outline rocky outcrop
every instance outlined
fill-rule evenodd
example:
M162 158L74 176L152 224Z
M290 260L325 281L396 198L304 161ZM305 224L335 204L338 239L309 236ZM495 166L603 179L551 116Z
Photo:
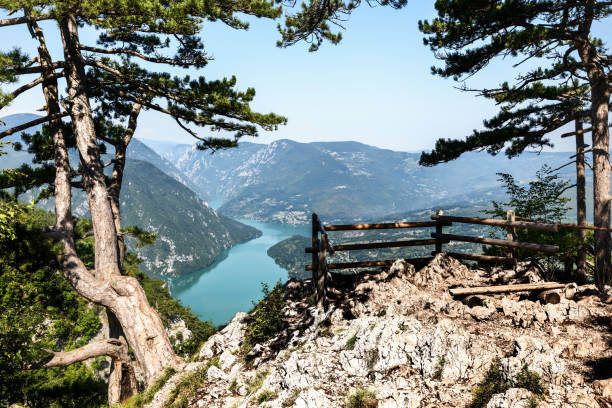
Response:
M286 306L283 312L288 325L277 338L250 351L248 363L240 352L246 328L245 314L239 314L221 331L210 338L199 353L202 360L216 359L218 364L208 370L207 381L189 402L192 407L343 407L351 393L366 389L376 394L377 407L462 407L471 405L472 394L492 366L497 369L507 387L486 402L488 408L549 407L612 407L612 361L611 306L605 303L608 297L587 286L568 288L559 292L558 303L543 304L536 294L522 293L479 297L475 299L454 299L448 292L449 287L538 281L539 275L529 264L519 265L516 271L495 271L473 270L443 254L419 271L400 261L383 273L353 277L335 277L330 291L336 298L325 313L308 305L310 283L292 280L285 287ZM514 381L525 368L540 381L546 391L542 396L515 385Z

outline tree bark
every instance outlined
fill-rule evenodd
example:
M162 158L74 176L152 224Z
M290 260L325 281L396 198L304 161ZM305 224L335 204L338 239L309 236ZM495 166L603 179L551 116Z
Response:
M610 173L608 111L608 106L610 99L610 88L606 74L600 60L596 47L591 43L589 37L578 37L575 41L581 61L585 68L591 89L591 107L593 174L594 220L595 227L610 228ZM594 235L595 247L595 283L601 289L606 284L610 283L612 279L611 244L610 233L602 231L595 231ZM591 4L586 7L585 21L580 31L588 34L593 20L593 8Z
M109 198L114 220L115 228L117 232L117 243L120 269L123 269L123 262L125 255L125 245L124 236L121 232L120 201L120 194L125 166L127 148L132 138L137 126L137 119L140 113L142 105L137 103L132 106L129 118L127 131L122 140L113 144L115 151L115 156L113 170L110 183L108 189Z
M602 228L610 228L610 171L608 113L608 107L610 96L610 92L605 79L601 78L592 82L592 104L591 111L593 147L594 201L594 225ZM600 288L612 281L611 246L610 233L602 231L595 231L594 235L595 241L595 283Z
M101 356L108 356L112 358L114 369L109 377L108 392L108 401L109 405L116 404L122 402L137 392L137 384L133 366L131 362L126 341L123 337L118 338L106 339L88 344L78 349L65 352L54 352L50 350L44 350L53 356L45 365L47 367L62 366L66 366L74 363Z
M174 352L158 314L149 304L143 289L136 278L121 275L120 271L116 229L107 191L89 103L83 58L80 53L76 18L70 14L59 21L66 62L65 72L70 100L69 106L83 169L83 179L92 219L95 241L95 274L92 278L99 288L106 288L106 295L93 301L106 305L117 318L142 370L147 385L160 376L167 367L179 367L184 363ZM76 254L67 253L70 262L82 265ZM71 279L78 292L88 297L79 291L78 283Z
M54 150L54 160L56 168L56 180L55 185L56 231L63 233L60 237L69 239L63 246L73 246L71 240L73 228L71 209L70 165L62 127L61 119L49 122L49 130L52 135ZM108 354L112 359L111 373L108 385L108 401L111 405L121 401L137 392L136 379L133 366L127 353L127 345L121 336L125 351L120 358L112 354ZM56 115L60 113L57 78L50 72L44 72L42 86L48 115ZM42 30L36 23L30 23L30 27L39 42L38 55L41 66L51 66L52 60ZM115 337L119 340L121 333L120 326L116 336L112 336L111 321L116 321L115 317L107 310L109 321L109 337ZM61 359L54 359L46 365L66 365L72 363L60 364ZM52 353L57 356L68 354ZM110 338L107 342L111 342Z
M575 127L576 133L575 137L576 149L576 164L577 208L577 225L582 226L586 226L586 179L585 175L584 146L583 123L581 118L575 119ZM586 277L586 230L580 228L578 232L580 243L577 256L577 274L583 281Z

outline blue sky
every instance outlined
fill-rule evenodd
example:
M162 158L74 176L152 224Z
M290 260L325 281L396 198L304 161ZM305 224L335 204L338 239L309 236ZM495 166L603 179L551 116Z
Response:
M326 44L316 53L308 53L308 44L299 44L287 49L278 49L275 44L279 36L276 29L277 21L253 19L249 31L236 31L217 23L204 24L202 34L206 49L215 59L203 70L191 72L212 79L236 75L240 88L253 87L258 91L252 108L261 112L274 112L288 117L289 123L275 132L261 132L259 138L243 140L266 143L283 137L303 142L315 141L353 140L385 148L406 151L430 149L438 137L463 137L482 127L482 120L494 114L496 109L491 102L457 89L458 83L431 75L430 67L439 63L422 41L422 35L417 28L417 20L434 18L433 2L412 0L403 10L363 5L347 21L343 41L337 46ZM144 112L140 118L136 137L190 143L194 140L172 121L155 112ZM510 61L499 60L468 81L470 87L491 87L516 76ZM35 44L24 27L3 29L3 42L0 46L4 50L17 46L34 51ZM34 112L43 105L39 89L34 89L0 112L0 116L21 112ZM573 141L553 137L556 151L574 150ZM612 31L608 22L599 26L599 34L605 39L610 38ZM58 40L56 27L46 24L50 44ZM94 43L94 32L83 32L84 42ZM203 136L208 133L204 130L198 130Z

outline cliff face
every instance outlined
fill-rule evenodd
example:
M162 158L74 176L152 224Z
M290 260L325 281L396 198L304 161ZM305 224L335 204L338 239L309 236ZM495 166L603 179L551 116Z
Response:
M539 281L538 271L525 264L513 271L496 270L492 271L472 270L442 253L420 271L398 260L389 271L380 274L338 278L330 292L336 297L326 314L309 306L310 284L293 279L285 287L284 330L266 344L255 346L244 360L240 355L248 320L243 313L237 314L230 324L209 339L200 352L200 358L209 363L195 363L170 380L149 407L170 406L169 393L192 370L205 370L200 383L187 399L190 407L465 407L610 407L612 403L612 305L612 288L602 293L589 286L569 286L559 292L559 302L544 304L525 293L489 296L460 301L448 295L448 287Z

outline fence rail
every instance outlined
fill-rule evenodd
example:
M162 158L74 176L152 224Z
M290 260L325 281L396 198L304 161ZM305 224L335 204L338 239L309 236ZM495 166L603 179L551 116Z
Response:
M396 260L379 260L333 263L327 263L328 254L332 257L336 252L345 251L435 245L435 250L431 252L432 256L442 252L443 245L454 241L475 243L510 248L511 252L508 257L452 252L446 252L456 258L496 264L514 265L516 260L512 251L519 249L552 254L559 251L559 246L516 241L516 229L526 229L553 232L557 232L559 228L567 228L612 231L608 229L583 225L546 223L514 216L514 211L507 211L506 220L471 217L444 216L441 210L431 216L432 221L330 225L324 225L316 214L312 213L312 246L305 248L305 252L312 254L312 265L306 265L305 270L311 271L316 291L317 305L325 308L327 304L327 282L331 277L330 270L386 266L392 265ZM396 229L405 229L418 228L436 228L431 234L432 239L421 239L349 244L332 244L327 232L338 231ZM443 227L450 227L454 223L461 223L501 227L507 229L507 240L443 233ZM432 257L406 258L407 263L422 264L430 261Z

